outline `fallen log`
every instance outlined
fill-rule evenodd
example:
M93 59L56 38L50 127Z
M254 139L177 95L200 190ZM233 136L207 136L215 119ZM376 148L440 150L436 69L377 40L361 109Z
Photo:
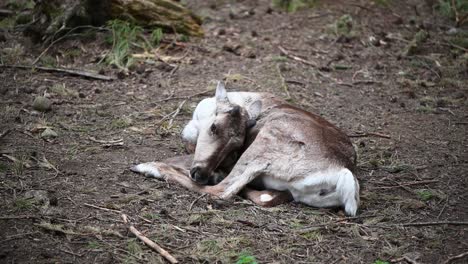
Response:
M43 41L49 42L59 35L62 31L84 25L100 26L104 24L109 20L116 19L131 21L137 25L144 27L159 27L164 30L192 36L203 36L203 31L201 27L201 20L188 9L175 1L171 0L104 0L100 1L88 0L36 0L36 4L32 13L34 21L29 24L25 31L25 34L31 36L36 42Z

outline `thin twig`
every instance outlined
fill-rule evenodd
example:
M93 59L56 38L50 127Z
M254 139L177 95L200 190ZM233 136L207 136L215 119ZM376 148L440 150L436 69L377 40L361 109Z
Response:
M391 136L383 134L376 132L370 132L361 134L347 135L350 137L354 137L358 138L359 137L368 137L372 136L384 138L389 139L391 138Z
M277 72L281 82L281 85L283 89L286 94L287 97L286 100L291 99L291 94L290 96L289 90L284 77L282 75L281 70L279 66L279 64L276 65Z
M294 60L298 61L302 63L310 66L317 67L317 64L313 62L303 59L297 56L292 54L288 51L282 47L280 46L278 46L278 47L283 54L287 57Z
M18 239L22 237L32 235L40 232L30 232L28 233L18 234L10 236L5 239L1 241L0 240L0 244L13 240Z
M102 147L108 147L119 146L123 146L124 144L123 139L110 140L108 141L103 140L99 140L93 137L88 137L89 140L98 143L100 143Z
M38 66L20 65L7 65L3 64L5 65L0 65L0 68L9 68L30 69L35 69L44 71L49 72L55 72L64 73L76 76L81 76L93 79L108 81L111 81L115 79L114 77L111 77L103 75L93 72L75 69L61 68L55 68Z
M0 17L6 17L11 16L15 14L15 12L7 9L0 9Z
M192 209L192 208L196 202L205 196L206 196L206 193L202 194L195 199L190 205L188 210L191 211Z
M451 2L451 6L455 15L455 20L458 27L460 19L459 15L456 5L455 0L452 0Z
M86 203L84 203L84 205L89 207L105 211L110 212L117 213L121 213L121 211L113 209L106 208L90 204Z
M416 222L412 223L394 224L397 226L423 226L442 225L468 225L468 222L456 221L442 221L438 222Z
M458 255L448 258L444 263L445 264L447 264L455 260L462 258L466 256L468 256L468 251L463 253L462 253Z
M140 232L128 221L128 217L126 214L122 214L121 217L123 221L128 227L131 233L132 233L139 239L152 249L156 251L162 256L167 259L170 263L178 263L178 261L168 252L162 248L157 244L145 236Z
M63 249L58 249L61 251L68 254L78 257L83 257L83 254L78 254L71 251L70 251Z
M168 123L168 127L171 128L174 120L176 116L180 113L180 111L183 106L187 101L187 99L183 101L179 104L178 108L174 111L174 113Z
M389 189L398 187L407 186L423 184L433 183L440 182L437 180L428 180L424 181L420 181L405 183L403 183L397 186L386 186L376 187L372 189Z
M0 135L0 139L1 139L7 135L11 132L11 129L7 129L7 130L1 133Z
M210 92L213 92L213 90L211 89L201 92L197 93L187 96L177 97L173 97L173 95L170 95L169 97L162 99L158 101L156 101L156 103L165 102L171 100L181 100L183 99L188 100L192 98L197 96L204 95Z

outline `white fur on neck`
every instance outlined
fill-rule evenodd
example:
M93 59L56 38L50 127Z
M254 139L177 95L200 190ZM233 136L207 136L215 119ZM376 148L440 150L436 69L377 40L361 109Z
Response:
M192 119L184 128L182 132L182 138L186 141L196 145L200 129L206 125L210 125L209 122L214 115L216 110L216 97L210 97L202 100L197 106L193 114ZM256 93L248 92L228 92L227 96L230 102L238 105L245 108L249 111L249 107L251 104L260 99L260 94ZM255 116L259 113L251 113L249 112L249 116ZM258 110L254 107L255 111ZM260 106L261 109L261 103Z

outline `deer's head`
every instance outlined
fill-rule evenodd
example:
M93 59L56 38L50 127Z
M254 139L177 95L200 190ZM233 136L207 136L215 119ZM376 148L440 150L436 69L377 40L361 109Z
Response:
M213 181L210 177L212 177L214 171L227 159L233 159L237 161L238 156L243 147L248 129L255 125L255 117L259 114L261 107L261 101L254 101L247 109L229 101L226 90L223 83L219 82L216 91L216 108L215 112L210 118L205 121L200 129L194 156L194 160L190 172L191 179L196 182L204 185Z

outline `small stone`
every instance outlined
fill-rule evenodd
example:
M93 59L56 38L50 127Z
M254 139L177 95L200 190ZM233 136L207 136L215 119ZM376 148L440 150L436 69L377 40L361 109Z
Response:
M254 50L249 48L244 49L242 52L241 52L244 57L253 59L256 58L256 55Z
M220 36L221 35L225 35L226 33L226 29L224 28L219 28L215 33L215 35Z
M230 42L229 42L222 46L224 51L230 52L238 56L242 55L241 54L240 49L241 51L242 45L236 43Z
M52 196L51 198L50 196L50 205L53 206L58 206L58 198L56 196Z
M52 138L56 138L58 135L55 131L49 128L46 128L41 134L41 138L48 139Z
M32 106L34 110L42 112L46 112L51 110L51 105L52 105L51 101L47 98L42 96L39 96L34 99L33 104Z
M0 42L5 42L7 40L6 36L6 32L2 30L0 30Z
M398 17L391 22L394 23L392 24L399 25L403 23L403 19L400 17Z

